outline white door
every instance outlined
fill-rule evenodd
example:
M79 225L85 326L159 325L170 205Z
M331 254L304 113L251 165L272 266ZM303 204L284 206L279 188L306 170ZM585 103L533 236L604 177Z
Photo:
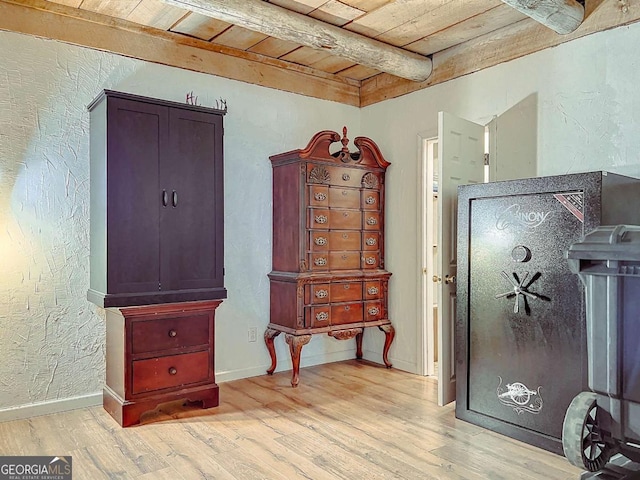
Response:
M488 124L489 136L489 151L490 155L489 168L489 181L497 181L537 177L537 94L532 94L495 118Z
M454 329L456 314L456 288L455 279L457 272L457 186L466 184L482 183L484 178L484 137L485 127L454 116L444 112L439 112L438 117L438 215L439 219L437 249L434 280L437 281L438 327L438 404L444 405L455 400L455 368Z

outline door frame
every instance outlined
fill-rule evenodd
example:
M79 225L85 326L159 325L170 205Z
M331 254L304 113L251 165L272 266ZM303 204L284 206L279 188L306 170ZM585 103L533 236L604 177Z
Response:
M438 130L437 126L417 133L418 152L417 175L419 204L417 210L418 239L417 244L417 266L418 290L417 295L419 319L417 329L417 373L423 376L436 375L433 355L437 340L433 335L434 328L433 305L429 306L427 289L432 286L428 276L433 273L428 271L428 247L426 239L427 223L432 218L427 209L426 193L431 191L427 178L428 142L438 138Z

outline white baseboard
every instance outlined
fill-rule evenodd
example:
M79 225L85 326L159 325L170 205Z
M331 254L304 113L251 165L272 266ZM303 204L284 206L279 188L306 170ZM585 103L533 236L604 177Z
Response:
M417 375L417 364L404 361L390 357L388 358L391 363L393 368ZM364 349L363 352L363 359L370 361L375 363L384 364L381 353Z
M353 359L355 358L355 352L351 350L346 350L327 354L319 354L301 358L301 368L327 363ZM216 372L216 383L223 383L229 381L258 376L266 374L266 370L270 367L270 363L259 366L240 370L232 370L221 372ZM292 369L292 363L290 357L285 358L278 358L276 372L286 371Z
M102 392L74 397L64 399L47 401L0 409L0 422L16 420L57 413L82 408L102 405Z

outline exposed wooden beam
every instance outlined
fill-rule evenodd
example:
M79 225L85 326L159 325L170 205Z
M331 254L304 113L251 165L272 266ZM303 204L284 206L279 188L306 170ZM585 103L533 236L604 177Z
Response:
M421 82L428 78L432 70L432 61L428 58L340 28L260 0L161 0L166 3L230 23L274 37L290 41L313 48L330 51L334 55L343 57L357 63L412 81Z
M100 14L41 0L0 0L0 29L47 38L153 62L237 80L272 88L356 106L359 105L359 82L314 69L214 44L182 35L153 29Z
M433 55L434 68L433 73L427 81L421 83L411 82L384 73L363 81L360 93L362 107L400 96L438 84L487 68L591 34L640 21L640 8L628 8L616 1L586 0L587 15L580 27L569 35L556 35L548 29L528 18L514 24L444 50Z
M503 2L558 33L563 35L568 34L577 29L584 19L584 6L574 0L502 0Z

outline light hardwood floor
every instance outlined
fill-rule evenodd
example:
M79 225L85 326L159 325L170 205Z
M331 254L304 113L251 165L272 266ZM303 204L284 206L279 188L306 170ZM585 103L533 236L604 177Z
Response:
M220 384L220 406L209 410L170 404L143 417L143 425L122 429L100 406L0 424L0 455L72 455L74 479L138 479L142 480L241 479L343 479L347 480L404 479L577 480L581 473L561 457L456 419L453 406L436 407L437 386L434 380L356 360L301 369L300 386L294 390L290 385L290 371Z

